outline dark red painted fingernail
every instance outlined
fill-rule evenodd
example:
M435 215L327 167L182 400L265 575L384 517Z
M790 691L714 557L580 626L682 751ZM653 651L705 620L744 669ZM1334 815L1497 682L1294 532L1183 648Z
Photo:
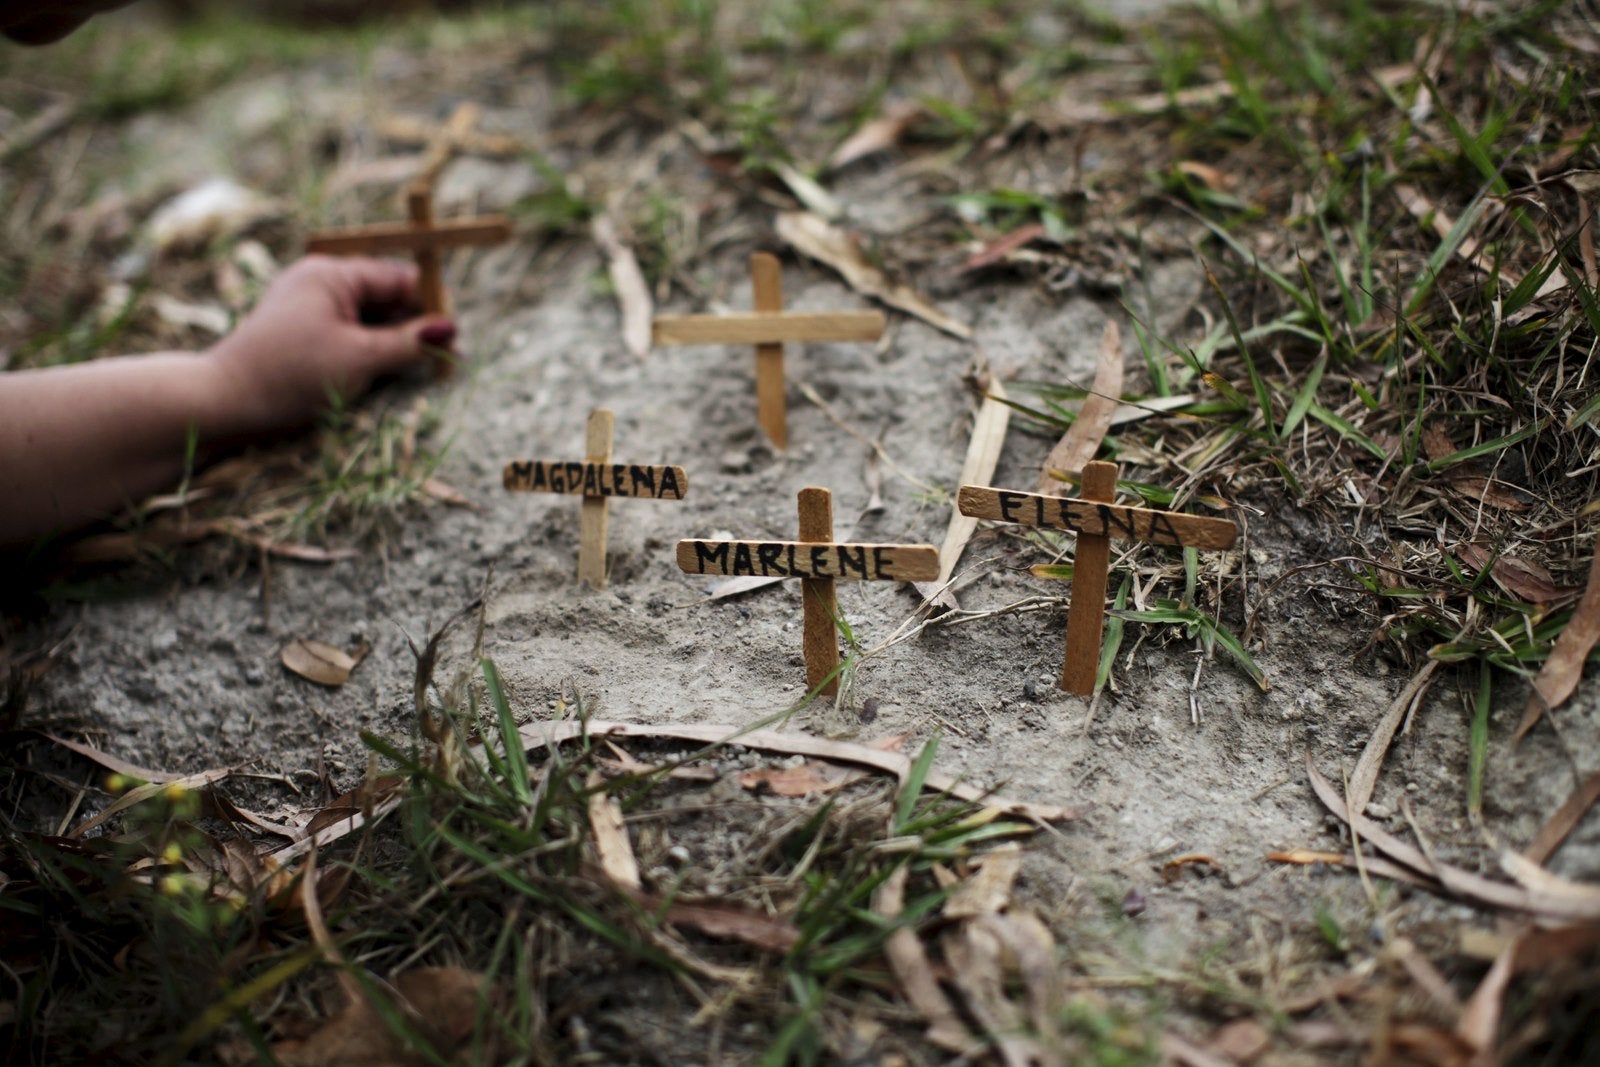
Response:
M452 320L442 320L427 324L418 333L419 340L422 344L434 347L449 347L457 335L457 326Z

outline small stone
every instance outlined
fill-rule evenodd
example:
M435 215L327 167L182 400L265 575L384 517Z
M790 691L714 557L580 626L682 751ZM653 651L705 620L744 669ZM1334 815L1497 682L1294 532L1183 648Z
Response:
M667 853L669 859L674 863L680 866L685 865L690 862L691 855L687 847L680 844L671 847Z
M1370 802L1365 809L1365 814L1369 817L1380 821L1389 819L1393 817L1394 812L1389 806L1376 802Z
M245 669L243 674L245 682L251 686L259 686L263 684L265 680L264 672L258 667L254 666L250 666Z
M179 637L175 629L168 628L156 632L151 639L151 647L154 652L168 652L176 648L179 642Z

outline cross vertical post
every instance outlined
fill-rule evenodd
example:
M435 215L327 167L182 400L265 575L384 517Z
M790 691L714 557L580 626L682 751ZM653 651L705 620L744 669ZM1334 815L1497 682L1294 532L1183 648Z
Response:
M755 368L758 421L776 449L787 449L785 380L783 342L757 343L755 347ZM778 259L770 253L758 252L751 255L750 265L753 293L753 309L757 312L782 312L783 306L781 268ZM823 540L831 539L831 532Z
M413 254L418 270L418 290L424 313L431 315L444 315L449 313L449 301L444 288L439 250L430 246L419 246ZM434 229L431 184L417 183L407 190L407 208L409 220L420 233Z
M684 539L677 544L676 557L681 570L689 574L801 579L803 608L803 644L808 690L830 697L838 696L839 650L836 580L919 582L931 580L939 574L939 552L929 544L833 543L831 491L809 486L798 495L799 533L798 541L767 541Z
M803 645L807 674L808 691L818 691L829 698L837 696L839 657L836 619L838 614L835 581L831 577L803 578L800 583L803 602ZM810 487L800 490L798 504L800 542L827 543L833 540L831 491L825 488Z
M579 580L597 590L606 587L606 560L608 497L587 495L582 499L580 517ZM590 413L586 429L586 463L605 465L610 463L613 443L614 417L610 410L598 409Z
M1063 690L1079 695L1091 696L1095 685L1103 634L1110 551L1110 537L1081 531L1077 536L1065 642L1065 657L1060 685ZM1114 499L1117 465L1094 460L1083 467L1080 490L1083 500L1111 503Z
M1098 668L1104 621L1111 538L1198 549L1219 550L1232 548L1238 536L1238 526L1226 519L1114 504L1117 467L1109 462L1089 462L1082 471L1082 498L1070 498L983 486L961 485L957 500L960 514L1012 524L1073 530L1077 538L1061 688L1081 696L1092 696Z

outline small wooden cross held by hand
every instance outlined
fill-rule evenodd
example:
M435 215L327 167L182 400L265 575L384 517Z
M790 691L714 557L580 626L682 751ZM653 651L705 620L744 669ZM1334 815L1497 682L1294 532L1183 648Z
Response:
M580 518L579 580L598 590L607 583L607 531L609 498L626 497L681 501L688 487L685 469L680 466L621 464L612 462L614 415L609 410L597 409L589 415L586 434L586 454L584 462L512 461L503 468L503 487L509 491L546 492L583 495Z
M318 231L307 236L306 252L336 255L373 255L412 254L419 271L419 294L424 313L431 315L450 314L450 304L442 279L441 253L455 247L497 244L513 236L510 220L498 215L459 218L436 221L433 214L431 180L417 180L406 191L409 223L388 223ZM440 377L448 375L451 369L448 360L436 360L435 371Z
M1111 538L1216 550L1230 548L1237 538L1237 525L1223 519L1113 504L1117 466L1107 462L1089 462L1082 471L1082 498L1076 499L970 485L960 486L957 503L961 514L1015 524L1069 529L1078 532L1061 688L1079 695L1092 696L1098 668L1104 621Z
M754 296L752 313L725 315L661 315L653 319L652 342L659 345L707 344L751 344L755 345L758 421L776 448L787 448L786 410L783 347L784 342L825 342L877 340L886 328L883 313L873 310L838 312L785 312L783 308L780 264L776 257L768 253L754 253L750 263Z
M830 697L836 696L839 662L835 581L842 579L867 580L926 581L938 576L939 554L933 545L846 543L833 543L831 491L809 486L798 493L799 541L789 542L682 540L677 544L677 563L685 573L801 579L804 615L803 644L809 690Z

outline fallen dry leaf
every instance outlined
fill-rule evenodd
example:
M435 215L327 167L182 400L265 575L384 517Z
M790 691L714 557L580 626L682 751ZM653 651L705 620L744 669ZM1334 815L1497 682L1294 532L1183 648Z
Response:
M920 318L939 329L963 340L970 340L973 332L969 326L947 314L907 285L891 281L863 254L856 237L812 212L779 212L776 222L778 236L803 253L837 270L855 290Z
M1435 861L1419 849L1400 840L1357 811L1350 811L1345 797L1318 770L1307 753L1306 767L1315 794L1331 813L1352 827L1362 840L1410 871L1425 884L1435 884L1437 889L1482 906L1529 913L1549 919L1567 921L1592 921L1600 919L1600 888L1569 883L1542 871L1542 885L1528 886L1526 869L1518 872L1525 884L1517 885L1494 880L1463 869ZM1515 862L1515 853L1503 853L1502 863ZM1375 872L1372 861L1367 862L1368 869Z
M432 499L446 505L475 511L479 509L477 504L457 489L438 479L430 477L423 482L421 488L423 493Z
M1193 160L1183 160L1176 163L1176 169L1182 174L1199 182L1211 191L1220 193L1225 192L1233 185L1233 179L1214 166Z
M1241 1018L1225 1024L1218 1029L1206 1043L1206 1048L1236 1064L1248 1065L1259 1059L1271 1046L1271 1033L1255 1018Z
M844 741L722 724L643 724L591 719L587 724L570 720L529 722L518 730L525 747L531 752L581 736L601 738L607 735L696 741L707 744L731 743L758 750L800 755L870 767L893 775L903 784L910 773L912 761L905 755ZM1081 809L1018 801L1000 796L935 770L924 778L924 788L985 806L993 812L1030 819L1040 823L1073 820L1083 815Z
M1224 868L1212 857L1206 854L1192 853L1178 856L1166 861L1159 870L1164 882L1172 883L1178 880L1182 875L1184 868L1195 865L1203 865L1213 868L1220 873Z
M758 792L766 791L779 796L803 796L834 791L866 777L865 771L812 761L792 768L751 770L742 773L739 778L740 786Z
M367 651L365 647L359 649L357 655L352 655L336 647L320 641L302 638L294 640L284 647L280 655L283 666L296 675L318 684L333 688L341 687L348 682L353 671Z
M304 1041L280 1042L271 1050L283 1067L411 1067L450 1058L470 1042L476 1042L479 1018L493 1021L497 1014L480 1010L488 986L483 976L454 967L416 969L396 977L392 984L398 1007L407 1017L415 1033L427 1043L433 1055L412 1049L365 999L356 999ZM489 1059L481 1048L474 1050Z
M1566 839L1588 811L1600 798L1600 772L1595 772L1579 784L1568 798L1538 831L1533 840L1523 851L1523 856L1536 864L1543 864Z
M586 785L589 790L588 812L595 848L603 872L611 883L626 890L638 890L643 886L638 865L625 825L621 804L602 789L604 778L597 770L588 775Z
M1049 454L1037 484L1037 493L1060 495L1066 485L1053 474L1058 471L1075 474L1081 472L1086 464L1093 460L1102 443L1120 403L1124 371L1120 332L1115 320L1108 320L1103 330L1093 388L1084 401L1077 417Z
M142 782L164 783L178 779L180 775L174 773L148 770L123 760L99 749L52 734L46 733L42 735L48 740L88 759L108 770Z
M1533 682L1533 691L1513 737L1514 743L1518 743L1546 712L1560 705L1571 695L1580 679L1589 653L1600 636L1600 550L1596 550L1584 593L1570 620L1558 638L1555 647Z
M1480 572L1488 564L1491 579L1510 595L1535 604L1549 603L1571 593L1572 589L1556 585L1548 570L1536 563L1507 555L1494 556L1492 546L1482 542L1464 542L1454 551L1457 559L1472 570Z
M1395 733L1404 719L1424 698L1439 667L1439 661L1429 659L1405 685L1372 731L1348 782L1349 801L1356 811L1363 811L1372 798L1378 776Z
M721 902L688 903L678 902L667 907L664 918L670 924L690 927L708 936L728 940L735 940L772 953L781 954L790 950L799 940L800 932L792 923L745 907Z
M912 126L926 115L925 109L919 104L907 101L897 101L888 103L879 115L865 123L838 146L829 158L828 165L829 170L837 170L867 156L893 148L903 139Z
M1471 475L1456 475L1448 478L1447 483L1451 490L1461 495L1499 509L1519 512L1528 510L1532 505L1526 494L1512 484L1496 479Z
M649 356L651 344L651 326L654 306L647 283L632 248L624 242L614 221L608 214L600 214L593 220L592 229L594 239L607 256L608 270L621 310L623 340L630 354L641 360Z
M1004 910L1010 903L1014 885L1022 866L1022 850L1014 841L988 853L984 856L976 874L958 886L944 903L943 914L947 919L968 918L980 915L994 914Z
M974 419L972 434L957 484L991 485L1003 447L1012 409L1005 403L1006 393L998 378L991 375L987 391ZM940 572L937 581L914 583L915 591L932 605L949 610L958 609L959 604L947 586L967 545L978 525L978 518L963 515L952 499L951 508L952 513L940 551Z
M934 977L932 966L924 946L910 927L902 925L894 929L884 942L884 955L906 999L927 1023L926 1035L929 1041L947 1051L963 1054L980 1045ZM873 893L872 910L885 920L894 920L903 912L904 888L909 872L907 865L900 865Z
M967 259L959 269L959 273L969 273L1006 260L1013 253L1045 234L1045 227L1039 223L1030 223L1022 226L990 242Z

